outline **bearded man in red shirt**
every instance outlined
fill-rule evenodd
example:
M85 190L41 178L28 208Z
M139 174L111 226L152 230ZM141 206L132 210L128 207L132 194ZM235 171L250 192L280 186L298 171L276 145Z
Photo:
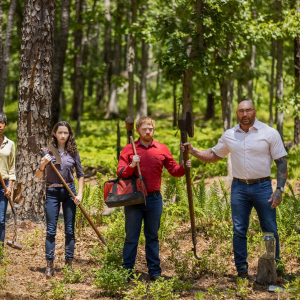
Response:
M159 248L158 233L163 206L162 201L162 196L160 192L161 184L161 179L163 167L165 167L172 176L177 177L182 177L185 173L183 165L178 165L171 154L167 146L156 141L153 138L155 127L155 121L148 117L142 117L136 123L136 128L139 138L135 143L137 155L135 155L131 144L124 147L121 153L117 172L119 174L122 168L125 167L121 175L122 179L131 176L134 172L138 177L137 162L139 162L142 175L146 181L147 191L146 204L141 204L126 206L124 207L125 213L125 227L126 237L123 250L123 266L131 272L134 268L142 222L144 219L144 233L146 241L145 247L148 271L151 280L156 280L161 276L161 272L159 254ZM187 168L191 166L191 162L189 159L186 164Z

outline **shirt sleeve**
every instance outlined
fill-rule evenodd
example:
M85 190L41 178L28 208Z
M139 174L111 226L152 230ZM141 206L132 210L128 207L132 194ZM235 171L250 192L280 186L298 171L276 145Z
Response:
M132 168L129 166L131 163L131 161L129 161L129 145L127 146L125 146L122 151L119 158L119 163L117 169L117 174L119 175L120 172L123 167L125 167L121 175L121 178L125 178L129 177L135 172L136 168Z
M82 177L84 177L84 171L83 173L81 162L79 153L77 153L74 159L75 161L75 166L77 180L78 179Z
M275 130L272 130L270 146L270 151L272 159L274 160L278 159L287 155L287 153L285 149L280 135L278 131L274 129Z
M218 141L217 145L215 145L212 149L212 150L218 157L223 158L227 156L229 154L230 150L226 142L226 132L224 132L220 139Z
M15 145L16 144L12 143L11 151L10 153L8 165L8 170L9 180L14 180L12 181L16 180L15 171Z
M166 160L165 158L164 166L173 177L180 177L184 175L185 173L184 167L181 165L180 165L175 161L168 148L166 146L165 150Z

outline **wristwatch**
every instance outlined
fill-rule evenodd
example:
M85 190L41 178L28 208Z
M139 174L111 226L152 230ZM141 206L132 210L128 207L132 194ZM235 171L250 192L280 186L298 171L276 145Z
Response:
M275 189L278 189L282 192L284 192L284 187L279 187L279 186Z

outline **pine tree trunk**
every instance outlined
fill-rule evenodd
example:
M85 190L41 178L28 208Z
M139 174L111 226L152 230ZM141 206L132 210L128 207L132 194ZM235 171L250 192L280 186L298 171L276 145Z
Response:
M278 38L277 43L277 58L276 79L276 102L278 106L280 106L283 104L283 70L282 72L283 64L283 40ZM284 114L280 107L279 107L277 109L277 116L276 121L277 129L283 141L283 120ZM281 20L282 2L281 0L276 0L276 9L278 20Z
M18 184L21 184L21 194L24 200L21 206L21 218L38 219L44 215L45 197L45 180L36 180L35 174L40 156L32 153L28 145L27 137L31 135L35 136L36 143L40 148L45 146L50 132L51 104L52 95L51 86L53 43L55 4L54 0L43 1L35 0L29 0L26 2L22 29L22 38L20 62L20 70L17 137L16 172Z
M3 50L3 54L1 63L2 63L1 73L0 86L0 111L3 111L5 98L5 92L7 79L8 75L8 71L10 54L10 48L12 40L13 25L17 2L16 0L11 0L8 14L7 18L6 33L4 45Z
M79 134L80 132L81 115L82 111L81 110L83 101L84 83L82 68L83 62L83 51L82 40L83 36L82 25L83 0L76 0L76 23L78 27L74 34L74 46L75 50L74 61L74 92L73 96L72 119L77 121L77 125L76 134Z
M55 41L53 62L52 85L52 97L51 116L52 114L51 123L51 128L59 121L60 121L59 117L61 114L60 98L63 82L63 73L65 61L67 45L68 43L69 30L70 16L70 10L71 0L61 0L60 30L59 34Z
M274 83L275 65L276 47L276 42L273 38L271 44L271 51L272 63L271 70L270 89L270 94L269 113L269 124L272 128L274 123L273 110L274 91Z

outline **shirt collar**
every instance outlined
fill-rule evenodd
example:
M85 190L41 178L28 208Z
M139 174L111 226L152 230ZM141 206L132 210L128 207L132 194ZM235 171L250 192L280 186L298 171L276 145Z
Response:
M254 130L252 129L256 129L258 130L261 126L260 127L260 122L256 119L258 118L255 118L255 122L254 123L249 129L249 131ZM244 132L240 126L240 123L234 126L234 131Z
M1 145L1 148L5 146L8 142L8 140L6 136L4 136L4 139Z
M156 147L157 149L158 145L157 143L153 138L151 144L149 144L148 148L151 147ZM137 145L135 146L140 147L138 146L142 147L146 147L140 143L140 137L137 141Z

